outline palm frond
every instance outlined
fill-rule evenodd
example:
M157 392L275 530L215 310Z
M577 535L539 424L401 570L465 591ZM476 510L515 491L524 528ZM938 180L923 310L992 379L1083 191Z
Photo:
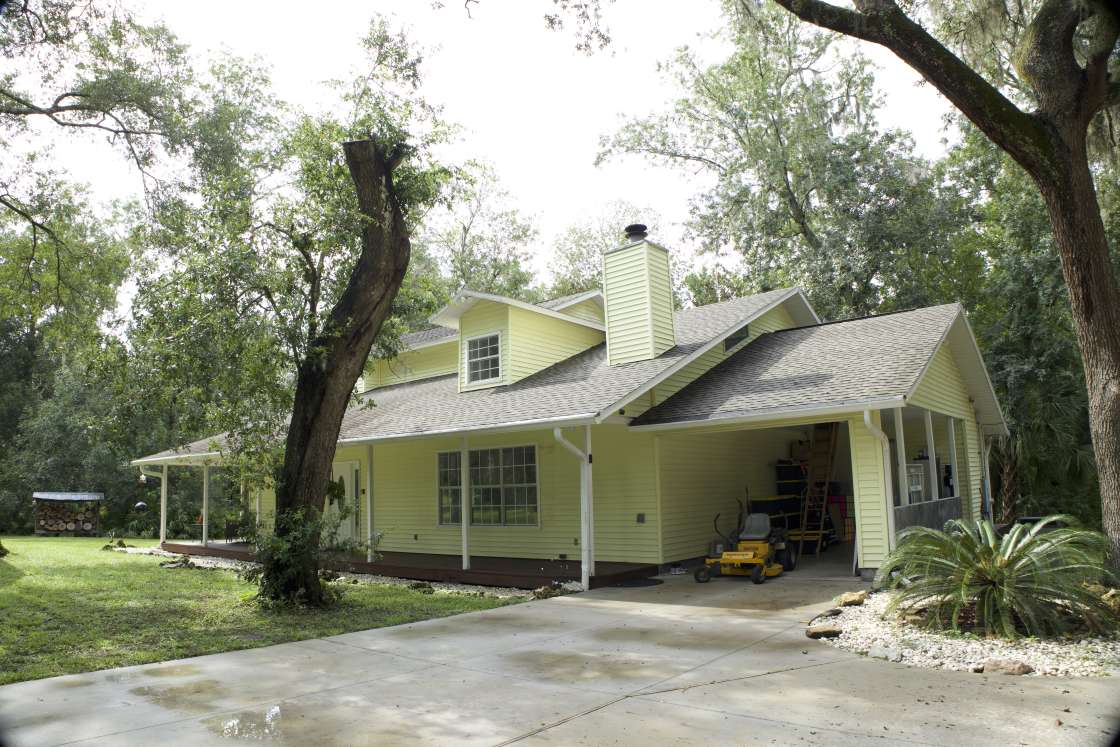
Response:
M896 591L888 609L895 613L921 611L929 627L960 629L963 620L985 635L1013 638L1023 634L1040 637L1058 635L1081 629L1099 633L1120 625L1117 615L1091 586L1116 582L1107 562L1109 543L1102 533L1078 527L1075 519L1067 515L1047 516L1031 526L1017 524L1000 536L990 521L949 520L943 530L914 526L901 532L897 549L889 555L877 573L876 584Z

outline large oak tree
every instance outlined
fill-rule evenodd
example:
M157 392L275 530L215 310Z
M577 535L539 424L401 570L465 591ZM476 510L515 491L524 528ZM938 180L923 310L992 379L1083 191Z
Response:
M855 0L852 10L819 0L773 0L806 22L888 48L935 87L992 141L1010 155L1031 176L1046 205L1068 291L1088 389L1090 424L1100 484L1103 526L1111 541L1115 559L1120 559L1120 290L1110 253L1090 161L1090 130L1108 112L1110 125L1120 101L1120 7L1106 0L1046 0L1025 4L1029 12L1015 38L1010 60L1030 106L1019 106L970 64L915 20L920 9L909 13L892 0ZM744 12L751 11L749 0L741 1Z

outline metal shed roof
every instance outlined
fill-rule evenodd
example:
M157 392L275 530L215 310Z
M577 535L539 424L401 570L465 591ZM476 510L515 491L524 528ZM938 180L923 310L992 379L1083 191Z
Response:
M37 491L32 494L33 499L39 500L65 502L65 501L76 502L92 502L104 500L104 493L76 492L53 492Z

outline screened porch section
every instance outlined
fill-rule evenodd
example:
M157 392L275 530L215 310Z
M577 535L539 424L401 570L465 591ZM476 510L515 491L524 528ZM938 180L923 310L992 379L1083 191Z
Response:
M974 492L978 497L979 485L972 485L970 462L980 463L979 444L970 444L969 431L966 421L920 407L908 406L881 411L882 427L890 442L891 460L890 471L894 489L894 530L896 534L909 527L920 526L941 529L947 521L972 516L972 503Z

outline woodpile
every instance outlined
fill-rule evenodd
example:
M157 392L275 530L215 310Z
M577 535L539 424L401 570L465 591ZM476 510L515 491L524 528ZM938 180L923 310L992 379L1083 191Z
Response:
M98 515L96 506L87 504L63 502L36 501L36 533L72 533L76 534L91 533L96 533L98 529Z

